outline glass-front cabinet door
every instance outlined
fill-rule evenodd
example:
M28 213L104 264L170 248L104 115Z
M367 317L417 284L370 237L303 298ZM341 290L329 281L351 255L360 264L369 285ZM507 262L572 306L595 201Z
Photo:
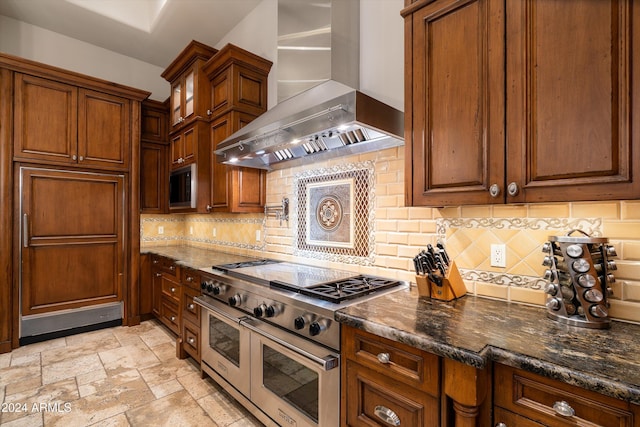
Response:
M171 109L172 107L171 120L172 126L174 126L182 121L181 95L182 90L182 86L181 82L177 82L177 83L173 85L172 89L171 100Z
M185 76L185 102L184 117L185 119L190 116L194 113L194 84L195 76L193 70Z
M195 109L195 92L196 88L195 79L195 72L193 69L189 71L172 86L171 101L171 123L173 127L182 123L194 113Z

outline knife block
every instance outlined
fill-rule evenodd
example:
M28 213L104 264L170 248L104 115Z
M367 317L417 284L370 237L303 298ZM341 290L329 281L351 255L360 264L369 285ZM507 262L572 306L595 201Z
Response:
M461 297L466 294L466 288L458 269L454 261L452 261L444 277L440 275L437 277L442 277L442 283L440 286L436 283L430 280L427 275L416 275L416 281L418 288L419 296L426 296L436 300L450 301Z

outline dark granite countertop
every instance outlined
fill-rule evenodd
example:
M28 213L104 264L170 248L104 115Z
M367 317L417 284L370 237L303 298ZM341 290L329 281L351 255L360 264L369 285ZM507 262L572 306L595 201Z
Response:
M640 325L614 321L610 329L598 330L568 326L547 318L546 309L467 295L451 302L438 301L419 296L416 288L396 292L354 305L337 312L335 318L341 323L482 369L492 361L522 369L640 405Z
M202 248L180 245L172 246L149 246L141 247L140 254L154 254L164 256L173 259L179 265L195 269L207 269L215 265L238 262L255 258L238 254L234 254Z

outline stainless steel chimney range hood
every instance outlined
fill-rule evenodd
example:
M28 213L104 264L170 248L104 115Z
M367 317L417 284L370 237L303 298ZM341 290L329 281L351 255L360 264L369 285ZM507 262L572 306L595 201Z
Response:
M384 149L404 144L404 113L357 90L359 71L359 0L341 0L327 3L330 7L330 40L331 51L329 79L281 102L217 145L215 152L218 162L233 165L270 170L296 166L335 157ZM317 13L311 13L307 8L319 6L318 0L279 0L279 27L293 21L298 26L300 20L290 18L294 16L321 16ZM300 81L312 80L309 71L300 63ZM294 28L303 37L325 31L300 31ZM291 83L291 67L287 63L286 82ZM279 37L291 43L291 29L287 35ZM311 62L308 56L300 56L300 62ZM301 43L317 44L317 40L306 40ZM278 68L285 68L281 62L279 54ZM287 52L286 58L291 58L291 53Z

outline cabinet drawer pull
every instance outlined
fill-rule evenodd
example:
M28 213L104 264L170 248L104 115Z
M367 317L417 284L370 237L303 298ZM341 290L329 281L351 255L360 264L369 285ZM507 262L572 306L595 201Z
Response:
M192 303L191 302L188 306L188 308L191 312L192 311L195 309L195 305Z
M574 410L567 402L563 401L559 401L554 403L553 408L556 412L558 414L565 417L571 417L575 415L575 411Z
M157 277L161 277L163 275L160 273L155 273L156 278Z
M195 279L191 276L187 276L186 279L187 282L191 282Z
M490 186L489 191L491 197L495 198L499 196L501 191L500 188L501 187L497 184L494 184Z
M389 353L379 353L377 356L378 361L381 363L386 364L390 363L390 357Z
M170 289L171 293L175 293L176 290L175 287L173 287Z
M174 265L170 265L172 266L169 266L169 270L174 271L175 271L176 267Z
M159 260L155 259L151 262L154 264L158 264L159 262Z
M377 405L374 410L375 415L382 420L387 423L394 426L400 426L401 424L400 419L395 412L388 408L381 405Z

